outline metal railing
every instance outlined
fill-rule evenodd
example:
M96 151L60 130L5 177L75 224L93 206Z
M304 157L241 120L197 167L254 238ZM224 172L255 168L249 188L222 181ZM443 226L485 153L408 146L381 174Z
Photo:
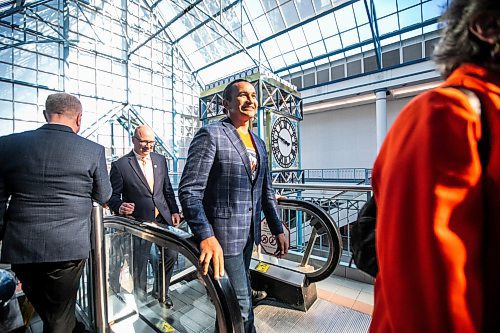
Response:
M305 182L349 182L358 183L363 182L368 185L371 178L372 169L362 168L335 168L331 169L303 169Z
M350 185L324 184L280 184L276 183L272 185L280 194L290 198L298 199L313 203L319 206L332 218L340 232L340 236L342 240L343 256L341 260L346 263L350 261L351 252L350 239L350 224L356 220L359 211L372 194L371 189L371 185ZM330 250L328 245L328 240L323 236L319 236L314 251L320 257L326 258ZM292 245L301 251L300 237L296 237L297 243ZM298 234L302 233L307 236L307 229L294 231Z

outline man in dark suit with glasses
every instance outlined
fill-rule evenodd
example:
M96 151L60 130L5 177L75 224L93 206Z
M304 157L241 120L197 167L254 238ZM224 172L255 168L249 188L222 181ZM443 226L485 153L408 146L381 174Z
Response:
M136 128L132 139L133 151L112 163L110 176L113 192L108 204L114 213L132 217L139 221L155 221L160 224L166 224L176 226L180 223L179 209L175 200L175 195L168 174L167 162L165 157L153 151L155 144L155 135L151 128L141 125ZM134 236L133 241L133 265L134 287L136 294L140 297L144 297L147 292L147 265L151 250L151 243ZM168 289L177 255L175 251L165 248L164 270L165 274L165 284L162 289L160 282L159 273L155 274L155 281L152 293L165 305L170 308L173 304L168 294ZM116 276L110 282L112 286L116 282ZM160 271L157 267L153 267L156 273ZM165 293L165 299L162 298L163 289Z

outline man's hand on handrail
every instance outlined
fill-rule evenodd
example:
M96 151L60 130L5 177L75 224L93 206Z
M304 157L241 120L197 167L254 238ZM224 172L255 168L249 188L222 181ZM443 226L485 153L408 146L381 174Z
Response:
M224 276L224 261L223 252L221 247L218 241L214 236L204 239L200 244L200 255L199 262L202 267L202 274L205 275L208 273L209 266L211 261L213 260L214 273L214 277L217 281Z

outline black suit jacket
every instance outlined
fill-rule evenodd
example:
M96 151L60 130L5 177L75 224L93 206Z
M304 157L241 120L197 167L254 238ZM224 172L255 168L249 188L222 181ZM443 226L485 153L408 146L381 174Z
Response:
M88 257L90 249L90 218L93 200L102 204L108 200L111 194L111 188L107 172L104 147L77 135L67 126L56 124L46 124L37 130L0 137L0 227L4 232L2 250L2 261L17 264L52 262L83 259ZM7 209L7 201L10 196L10 201Z
M124 202L130 202L135 203L135 208L132 216L139 221L155 221L154 208L156 207L165 221L171 224L171 214L179 212L174 193L168 174L167 162L164 156L156 153L150 153L153 166L154 182L154 188L152 192L149 188L147 181L144 175L133 151L112 163L110 176L113 192L108 204L113 211L118 215L120 205Z

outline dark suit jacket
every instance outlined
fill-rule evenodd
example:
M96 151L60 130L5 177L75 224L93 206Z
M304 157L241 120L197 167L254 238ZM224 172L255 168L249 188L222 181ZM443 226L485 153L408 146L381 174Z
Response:
M229 120L226 118L201 128L195 135L189 149L188 156L179 187L179 198L183 208L184 216L194 234L200 241L214 235L218 240L223 250L225 255L236 255L241 253L248 239L251 223L254 222L254 243L260 242L260 228L261 214L263 210L271 231L275 235L283 232L283 228L277 213L275 196L272 186L268 166L268 159L264 142L251 132L259 158L258 175L252 183L251 176L250 163L245 146L235 128Z
M77 135L67 126L55 124L47 124L36 130L0 137L0 155L2 159L0 166L0 223L4 230L1 261L18 264L25 263L55 262L87 258L90 250L90 217L93 199L102 204L106 202L112 193L106 166L105 152L102 146ZM6 204L10 196L8 208Z
M163 155L155 153L150 154L153 166L154 182L154 188L152 193L146 179L141 169L133 151L112 163L110 176L113 192L108 204L113 211L118 215L120 205L124 202L130 202L135 203L135 208L132 216L139 221L155 221L154 208L156 207L165 221L171 224L171 214L179 212L174 193L168 174L167 161Z

